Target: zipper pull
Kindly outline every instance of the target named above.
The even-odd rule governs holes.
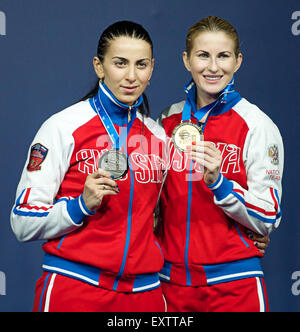
[[[128,116],[128,124],[131,120],[131,106],[129,107]]]

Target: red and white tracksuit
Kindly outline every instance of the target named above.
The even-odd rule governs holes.
[[[36,293],[35,310],[72,310],[76,308],[99,311],[120,310],[118,294],[126,293],[129,304],[124,304],[123,309],[146,311],[165,311],[165,305],[162,295],[158,273],[163,266],[163,255],[153,231],[153,212],[161,186],[164,161],[165,134],[162,128],[153,120],[144,116],[138,111],[132,110],[132,116],[136,116],[127,139],[126,147],[129,158],[130,168],[125,177],[117,182],[121,192],[116,196],[105,196],[97,212],[93,213],[87,209],[82,198],[83,189],[87,175],[97,171],[100,156],[106,151],[111,149],[111,142],[106,130],[92,106],[91,99],[78,103],[54,115],[44,123],[34,138],[17,190],[16,201],[11,213],[11,225],[19,241],[46,240],[42,247],[45,252],[43,267],[44,273]],[[102,103],[118,118],[129,113],[118,105],[109,93],[103,93]],[[110,295],[116,305],[112,305],[108,296],[101,298],[109,300],[92,304],[92,298],[100,296],[105,293]],[[73,294],[66,295],[63,300],[60,294],[65,288]],[[94,291],[94,296],[89,299],[83,298],[86,289],[88,294]],[[115,128],[120,132],[121,125],[115,124]],[[151,302],[150,292],[156,294]],[[76,304],[76,295],[79,296]]]
[[[227,103],[220,103],[211,113],[204,129],[204,140],[213,142],[222,153],[222,162],[219,179],[209,188],[202,179],[202,171],[198,164],[192,162],[187,155],[175,149],[174,144],[170,145],[170,163],[161,198],[161,223],[158,228],[158,235],[165,259],[164,267],[160,274],[161,280],[165,282],[164,288],[169,310],[184,311],[201,311],[204,307],[208,310],[264,310],[268,308],[264,294],[263,273],[260,262],[261,254],[247,234],[247,229],[263,235],[269,234],[272,230],[278,227],[281,217],[280,202],[284,155],[281,135],[271,119],[255,106],[235,93]],[[164,128],[168,137],[172,137],[173,130],[182,121],[182,113],[185,101],[173,105],[164,111],[158,121]],[[249,306],[243,301],[247,298],[253,304]],[[232,294],[239,294],[235,302],[232,298]],[[192,122],[197,123],[196,119],[192,116]],[[189,89],[196,89],[192,84]],[[245,283],[251,290],[247,290]]]

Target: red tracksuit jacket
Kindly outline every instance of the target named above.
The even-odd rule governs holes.
[[[127,140],[127,152],[129,156],[130,168],[125,178],[117,182],[121,192],[116,196],[105,197],[99,210],[94,214],[86,208],[82,198],[82,193],[87,175],[97,171],[99,157],[111,147],[111,142],[104,127],[92,106],[88,100],[76,104],[56,114],[44,123],[33,140],[17,191],[15,204],[11,213],[11,222],[13,230],[20,241],[47,240],[42,247],[46,253],[42,269],[79,279],[94,285],[118,291],[138,292],[159,287],[158,271],[163,267],[163,258],[161,250],[153,233],[153,212],[161,186],[165,141],[164,130],[148,117],[144,117],[138,110]],[[104,94],[104,104],[115,112],[125,112],[116,104],[114,99]],[[114,125],[119,133],[120,126]]]
[[[250,229],[261,234],[268,234],[279,225],[281,217],[280,201],[283,166],[283,146],[280,134],[274,123],[258,108],[235,93],[226,104],[220,103],[213,111],[208,120],[204,130],[204,140],[214,142],[222,154],[221,174],[217,182],[210,188],[204,183],[199,165],[194,163],[183,153],[177,150],[171,142],[170,149],[170,160],[168,172],[161,198],[161,216],[162,222],[158,228],[158,235],[165,259],[164,267],[160,274],[161,280],[181,285],[194,286],[209,285],[248,277],[263,276],[259,257],[262,256],[251,240],[247,237],[246,230]],[[159,122],[164,128],[168,137],[172,137],[173,130],[182,121],[182,113],[185,102],[180,102],[166,109],[159,118]],[[193,83],[187,91],[188,96],[195,88]],[[196,119],[192,117],[192,122],[197,123]]]

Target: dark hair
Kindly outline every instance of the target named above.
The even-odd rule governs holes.
[[[97,55],[101,62],[103,62],[106,53],[110,45],[111,41],[119,37],[123,37],[124,36],[143,40],[147,42],[151,47],[152,55],[153,53],[153,44],[149,34],[141,25],[130,21],[119,21],[109,26],[102,34],[98,42]],[[140,107],[140,111],[148,116],[150,114],[150,110],[148,100],[145,94],[143,92],[143,98],[144,102]],[[89,98],[93,98],[97,94],[99,87],[99,80],[96,81],[95,87],[85,96],[80,100],[83,101]]]

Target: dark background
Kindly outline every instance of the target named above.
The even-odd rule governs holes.
[[[0,131],[1,153],[0,264],[0,275],[6,279],[5,295],[0,294],[0,311],[32,311],[35,282],[40,277],[42,258],[41,242],[21,244],[17,242],[10,228],[9,215],[14,202],[16,189],[25,161],[28,148],[37,130],[48,117],[76,102],[93,86],[96,77],[93,71],[92,58],[96,53],[99,36],[108,25],[118,20],[132,20],[142,24],[151,34],[154,44],[155,69],[150,86],[147,90],[153,118],[157,117],[165,107],[184,98],[183,87],[190,75],[185,71],[181,58],[185,45],[185,35],[191,25],[209,15],[220,16],[230,21],[239,31],[244,62],[236,77],[236,89],[251,102],[257,105],[270,116],[280,129],[285,144],[285,166],[282,203],[283,217],[279,229],[271,235],[271,243],[263,261],[271,311],[300,311],[300,286],[292,278],[292,274],[300,270],[300,232],[298,212],[299,204],[299,177],[298,173],[300,160],[299,131],[299,106],[300,12],[292,19],[293,12],[300,11],[300,0],[273,1],[269,0],[240,1],[236,0],[219,1],[143,0],[0,0],[0,10],[6,17],[6,35],[0,35]]]

